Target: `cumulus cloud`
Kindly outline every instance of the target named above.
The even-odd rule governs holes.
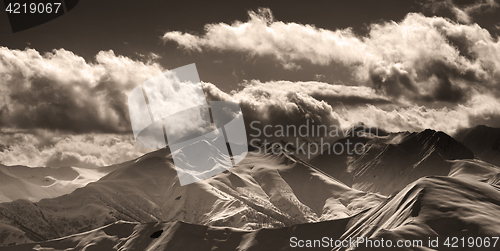
[[[94,156],[88,155],[83,156],[77,153],[69,152],[60,152],[50,157],[45,163],[45,165],[51,167],[56,168],[66,166],[73,166],[87,168],[94,168],[101,167],[106,165],[106,163],[100,159]]]
[[[333,107],[338,106],[357,106],[369,104],[377,105],[386,104],[393,104],[389,97],[382,95],[372,88],[365,86],[349,86],[338,84],[330,84],[323,82],[316,81],[298,82],[284,81],[286,80],[278,81],[262,82],[258,80],[251,80],[242,84],[245,88],[239,92],[233,92],[234,96],[237,97],[243,96],[252,97],[257,92],[275,92],[272,90],[279,90],[276,92],[281,93],[294,92],[308,95],[319,101],[324,101]]]
[[[279,127],[293,126],[298,129],[301,125],[328,125],[339,126],[339,121],[331,106],[323,100],[318,100],[307,94],[301,91],[307,89],[308,83],[294,83],[285,81],[272,83],[261,83],[256,81],[247,85],[242,91],[229,94],[220,91],[215,85],[208,83],[204,83],[204,88],[208,100],[213,101],[230,101],[238,103],[241,108],[247,130],[247,133],[250,138],[264,138],[269,141],[284,140],[291,142],[295,142],[299,138],[298,134],[279,133]],[[309,142],[316,141],[322,138],[326,140],[335,140],[325,135],[313,135],[304,133],[302,139]],[[266,134],[272,136],[267,136],[262,132],[267,125]]]
[[[260,121],[252,126],[262,131],[265,125],[273,126],[268,132],[273,137],[265,137],[268,141],[279,140],[288,140],[295,142],[296,137],[289,135],[279,136],[275,130],[277,125],[294,125],[298,128],[309,121],[309,125],[335,125],[343,129],[360,122],[392,131],[419,131],[427,128],[431,128],[453,134],[457,129],[478,123],[496,126],[500,120],[500,101],[491,95],[477,95],[466,103],[453,108],[445,108],[433,109],[422,106],[414,106],[399,108],[400,104],[381,105],[379,101],[388,99],[368,87],[333,85],[320,82],[301,82],[275,81],[264,83],[257,81],[249,81],[242,90],[225,93],[212,84],[202,83],[208,100],[236,101],[242,109],[248,134],[258,133],[248,125],[253,121]],[[151,150],[139,147],[135,142],[132,134],[116,134],[92,133],[71,135],[42,129],[22,131],[3,128],[0,134],[1,149],[0,154],[0,163],[8,165],[45,166],[55,167],[72,166],[91,168],[119,163],[138,157]],[[302,140],[306,142],[317,142],[320,137],[311,135]],[[336,140],[327,136],[326,140]]]
[[[401,104],[392,104],[380,105],[380,100],[387,100],[368,87],[334,85],[318,82],[300,82],[278,81],[263,83],[256,81],[250,81],[241,91],[234,91],[229,94],[222,92],[214,85],[205,83],[204,88],[210,100],[223,100],[237,102],[241,106],[247,128],[247,133],[254,133],[248,124],[252,121],[262,121],[262,125],[283,125],[292,124],[298,126],[314,119],[316,125],[336,125],[345,130],[355,124],[362,122],[367,125],[374,126],[390,131],[419,131],[429,128],[446,132],[452,134],[461,128],[474,126],[480,124],[495,126],[500,122],[500,101],[490,94],[481,94],[473,97],[465,103],[452,108],[445,107],[439,108],[430,108],[423,106],[405,106]],[[335,105],[346,100],[350,100],[347,105]],[[313,136],[309,141],[318,141]]]
[[[129,58],[115,55],[113,51],[101,51],[96,55],[94,63],[89,62],[69,51],[61,49],[46,53],[42,55],[34,49],[14,50],[4,47],[0,47],[0,111],[0,125],[4,127],[27,129],[33,129],[37,128],[82,133],[93,132],[116,133],[131,131],[127,105],[127,94],[135,87],[150,77],[161,73],[162,69],[159,65],[151,61],[145,62],[135,61]]]
[[[476,24],[463,25],[441,17],[426,17],[421,14],[410,13],[400,22],[387,22],[371,25],[368,35],[361,37],[354,34],[351,29],[335,30],[328,30],[309,25],[276,21],[268,9],[263,9],[258,12],[249,12],[249,18],[247,22],[222,23],[205,25],[205,34],[199,36],[175,31],[165,33],[163,37],[164,41],[173,41],[186,50],[198,51],[209,50],[241,52],[256,56],[273,56],[284,65],[305,61],[319,65],[342,64],[350,66],[358,85],[369,85],[382,94],[390,96],[399,102],[405,102],[421,105],[443,104],[449,106],[466,103],[474,92],[484,93],[492,89],[499,97],[500,69],[500,42],[487,31]]]
[[[186,50],[203,52],[207,50],[240,52],[254,56],[273,57],[287,70],[299,69],[304,62],[323,66],[346,65],[353,75],[353,82],[348,85],[332,84],[320,82],[324,76],[316,75],[317,81],[303,82],[277,81],[262,82],[257,80],[245,81],[241,90],[224,93],[213,84],[203,82],[203,89],[208,100],[236,101],[242,109],[248,133],[256,133],[250,126],[251,121],[259,121],[253,125],[263,131],[265,125],[275,126],[268,132],[275,135],[267,140],[288,139],[275,134],[276,125],[294,125],[298,127],[309,121],[317,125],[335,125],[345,128],[359,122],[391,131],[419,131],[430,127],[452,134],[459,128],[483,124],[500,127],[500,41],[476,24],[460,24],[445,18],[424,16],[412,12],[399,22],[385,22],[371,25],[368,34],[362,37],[355,35],[351,29],[333,30],[322,29],[311,25],[276,21],[269,9],[262,9],[257,12],[250,12],[248,22],[208,24],[203,35],[196,35],[174,31],[165,33],[163,40],[173,41]],[[160,74],[164,69],[154,62],[156,55],[143,56],[144,62],[116,55],[111,51],[97,53],[94,62],[89,62],[69,51],[62,49],[43,54],[33,49],[16,50],[0,47],[0,127],[0,162],[4,164],[21,164],[31,166],[77,166],[90,168],[117,163],[137,157],[147,151],[136,146],[131,133],[127,104],[127,95],[132,89],[151,77]],[[310,136],[304,140],[317,141],[318,137]]]
[[[150,150],[142,148],[136,145],[132,135],[100,134],[82,134],[78,135],[60,134],[45,130],[38,130],[29,132],[13,131],[3,129],[0,135],[0,139],[3,145],[3,149],[0,153],[0,163],[6,165],[45,166],[56,168],[63,166],[71,166],[88,168],[92,168],[114,164],[133,159],[138,157]]]
[[[423,106],[418,106],[404,107],[388,110],[382,109],[373,105],[368,105],[362,108],[344,109],[335,111],[340,115],[342,125],[348,125],[356,121],[361,121],[369,125],[374,125],[389,131],[420,131],[429,128],[443,131],[449,134],[453,134],[461,128],[470,127],[480,124],[496,127],[500,124],[500,101],[496,98],[490,95],[479,95],[474,97],[464,105],[459,105],[453,108],[446,107],[437,109],[427,108]]]
[[[317,28],[312,25],[305,25],[294,23],[286,23],[274,20],[271,11],[267,9],[261,9],[257,12],[249,11],[249,20],[245,22],[236,21],[231,25],[223,23],[205,25],[205,35],[200,36],[174,31],[164,33],[163,41],[174,41],[184,48],[191,50],[200,51],[204,49],[241,51],[254,55],[272,55],[287,65],[295,60],[307,60],[317,64],[328,64],[333,60],[359,61],[363,59],[364,54],[358,49],[364,45],[361,40],[355,37],[350,29],[333,31]]]

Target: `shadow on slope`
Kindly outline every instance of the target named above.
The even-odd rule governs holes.
[[[495,165],[500,166],[500,128],[493,128],[481,125],[471,128],[464,129],[456,133],[455,137],[463,144],[473,151],[477,157],[487,162],[491,163]]]
[[[447,237],[466,237],[500,237],[500,230],[498,226],[500,222],[500,188],[489,184],[469,179],[446,177],[426,177],[414,182],[379,206],[370,210],[365,214],[352,219],[346,232],[342,237],[344,239],[361,237],[365,238],[390,240],[396,245],[397,240],[423,240],[423,245],[428,245],[428,238],[439,238],[439,247],[424,250],[447,250],[445,243]],[[494,248],[490,246],[490,249],[482,248],[475,249],[471,248],[450,248],[450,250],[498,250],[499,244]],[[365,247],[361,245],[355,250],[384,250],[383,248]],[[409,250],[421,250],[415,248]],[[344,250],[338,248],[334,250]]]
[[[135,250],[146,251],[151,250],[194,251],[208,251],[212,250],[227,251],[243,250],[248,251],[263,251],[290,250],[290,238],[295,237],[299,239],[316,239],[320,236],[337,240],[345,230],[350,218],[336,220],[317,223],[300,224],[281,228],[246,231],[233,228],[221,227],[214,227],[191,224],[183,222],[153,223],[140,224],[128,222],[117,222],[95,230],[58,239],[44,242],[18,245],[9,247],[2,247],[1,250],[6,251],[42,250],[46,251],[67,250],[125,250],[130,251]],[[328,248],[318,248],[317,250],[331,250]],[[154,238],[150,237],[154,234]]]
[[[469,179],[446,177],[426,177],[416,181],[378,206],[347,218],[315,223],[307,223],[272,229],[246,230],[224,227],[216,227],[197,225],[183,222],[153,223],[142,224],[126,222],[118,222],[92,231],[45,242],[26,244],[0,248],[5,251],[42,250],[138,250],[207,251],[211,250],[230,251],[321,250],[332,250],[332,247],[294,248],[290,246],[297,240],[320,240],[324,237],[330,238],[334,241],[369,237],[372,241],[377,240],[391,241],[395,246],[398,240],[422,240],[423,247],[395,248],[389,250],[498,250],[498,246],[487,248],[447,248],[444,242],[449,237],[489,237],[493,245],[492,237],[498,237],[500,233],[498,226],[500,222],[500,187]],[[348,250],[388,250],[386,247],[382,248],[368,247],[360,244]],[[439,239],[439,247],[427,247],[429,238]],[[311,245],[325,245],[322,241],[317,243],[311,242]],[[334,247],[333,250],[346,250],[346,248]],[[292,242],[292,237],[297,238]]]
[[[418,133],[401,132],[397,133],[392,133],[382,136],[362,132],[350,133],[348,137],[337,141],[345,145],[349,141],[352,145],[362,143],[365,149],[364,154],[358,155],[353,152],[349,153],[345,151],[341,154],[335,154],[330,150],[330,155],[326,152],[310,161],[311,164],[339,179],[346,184],[356,189],[368,192],[375,192],[385,195],[389,195],[400,190],[412,182],[422,177],[434,175],[448,176],[453,164],[450,160],[463,159],[474,159],[474,153],[445,133],[428,129]]]
[[[35,203],[23,200],[0,204],[0,234],[3,245],[14,243],[19,244],[32,241],[37,242],[92,230],[120,220],[135,222],[181,221],[203,225],[237,227],[243,229],[288,226],[295,224],[343,218],[379,204],[385,197],[364,192],[353,189],[306,164],[284,155],[267,155],[250,153],[239,165],[209,179],[184,186],[180,186],[170,153],[164,149],[143,156],[115,167],[116,170],[97,181],[66,195],[52,199],[45,199]]]

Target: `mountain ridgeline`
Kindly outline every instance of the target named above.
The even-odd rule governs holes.
[[[289,238],[306,239],[329,238],[342,240],[357,237],[392,240],[405,240],[452,237],[499,236],[500,194],[500,168],[495,165],[495,130],[472,128],[455,139],[442,132],[435,131],[384,133],[377,135],[355,127],[355,132],[337,142],[361,142],[366,149],[363,155],[345,153],[335,154],[326,151],[307,162],[284,151],[250,152],[245,159],[236,166],[211,178],[181,187],[170,152],[166,149],[155,151],[134,160],[110,167],[108,173],[97,181],[58,197],[32,201],[21,199],[0,204],[0,250],[229,250],[291,250]],[[321,247],[313,250],[344,250],[334,247]],[[484,145],[480,145],[478,137],[487,137]],[[415,250],[447,250],[429,247]],[[364,245],[352,249],[365,250]]]

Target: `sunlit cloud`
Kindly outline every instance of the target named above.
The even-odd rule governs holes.
[[[185,50],[202,52],[207,50],[240,52],[255,56],[272,56],[286,68],[288,64],[297,64],[303,61],[319,65],[343,64],[351,69],[357,85],[367,85],[401,103],[407,102],[420,105],[441,106],[452,106],[465,103],[472,98],[470,94],[474,91],[481,93],[492,92],[499,97],[500,67],[500,42],[487,31],[476,24],[464,25],[439,17],[427,17],[417,13],[410,13],[400,22],[385,22],[371,25],[368,35],[361,37],[354,34],[351,29],[329,30],[291,22],[287,23],[275,20],[268,9],[262,9],[258,12],[249,12],[249,20],[245,22],[237,21],[231,24],[220,23],[206,25],[204,35],[195,35],[175,31],[165,33],[163,37],[164,41],[174,41]]]

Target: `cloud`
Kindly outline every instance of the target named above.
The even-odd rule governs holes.
[[[150,77],[162,72],[162,68],[156,63],[135,61],[129,58],[115,55],[113,51],[100,51],[95,58],[95,63],[87,62],[82,58],[69,51],[62,49],[56,50],[42,55],[34,49],[18,50],[12,50],[5,47],[0,47],[0,103],[0,126],[24,129],[46,129],[82,133],[94,132],[115,133],[131,131],[127,105],[127,94],[135,87]]]
[[[468,94],[475,92],[484,93],[492,89],[495,94],[499,96],[500,71],[500,42],[487,31],[476,24],[467,25],[459,24],[444,18],[436,17],[426,17],[421,14],[410,13],[400,22],[387,22],[371,25],[368,35],[361,37],[354,34],[351,29],[329,30],[318,28],[314,26],[294,23],[286,23],[274,20],[268,9],[262,9],[257,12],[249,12],[249,19],[246,23],[237,21],[232,24],[219,23],[206,25],[204,34],[199,36],[176,31],[164,33],[163,41],[174,41],[182,48],[193,51],[215,50],[220,51],[234,51],[256,56],[272,56],[284,66],[306,62],[319,65],[343,64],[351,68],[357,84],[370,86],[382,94],[392,97],[395,101],[423,105],[452,106],[465,103],[472,97]]]
[[[344,129],[361,122],[370,126],[375,126],[387,131],[419,131],[429,128],[446,132],[452,134],[461,128],[483,124],[496,127],[500,121],[500,101],[490,94],[481,94],[474,96],[467,102],[452,108],[445,107],[439,108],[428,108],[424,106],[405,106],[401,104],[380,104],[380,100],[388,100],[368,87],[334,85],[318,82],[302,82],[274,81],[263,83],[256,81],[250,81],[241,91],[234,91],[229,94],[222,92],[213,84],[205,83],[204,88],[210,100],[223,100],[237,102],[242,108],[245,121],[247,125],[247,133],[254,133],[248,124],[252,121],[261,121],[263,125],[294,125],[298,126],[306,124],[307,119],[315,121],[315,125],[337,125]],[[318,138],[311,137],[308,141],[317,141]],[[339,102],[344,102],[349,104],[335,105]]]
[[[78,167],[91,168],[119,163],[136,158],[149,151],[136,145],[132,135],[100,134],[85,134],[73,135],[56,133],[46,130],[39,130],[26,132],[20,131],[12,131],[3,129],[0,135],[0,139],[3,144],[3,148],[0,152],[0,163],[6,165],[47,166],[55,168],[63,166],[74,166]]]
[[[248,125],[253,121],[260,121],[255,127],[262,131],[264,125],[294,125],[298,127],[307,124],[316,126],[323,125],[336,125],[344,129],[360,122],[391,131],[418,131],[428,128],[439,130],[452,134],[460,128],[483,124],[497,127],[500,120],[500,100],[490,95],[477,95],[467,102],[454,108],[445,108],[433,109],[420,106],[399,107],[399,104],[380,104],[378,100],[387,100],[368,87],[334,85],[318,82],[303,82],[275,81],[263,83],[256,81],[250,81],[244,85],[242,90],[224,93],[211,83],[202,83],[208,100],[221,100],[237,102],[242,109],[248,134],[256,134],[255,130]],[[47,166],[55,168],[66,165],[89,168],[114,164],[139,157],[151,150],[139,147],[135,142],[132,135],[123,134],[87,133],[72,135],[45,129],[27,130],[4,129],[0,132],[0,163],[8,165]],[[274,128],[266,131],[274,136],[265,138],[269,141],[278,140],[290,140],[295,142],[293,135],[278,136]],[[317,142],[320,137],[305,137],[304,142]],[[336,139],[326,137],[326,141]]]
[[[328,64],[333,60],[342,60],[347,57],[349,61],[362,60],[363,56],[358,47],[363,45],[362,41],[354,36],[350,29],[333,31],[317,28],[312,25],[303,25],[295,23],[286,23],[275,21],[269,9],[259,9],[258,13],[249,11],[249,20],[245,22],[235,22],[231,25],[222,23],[216,24],[206,24],[204,36],[196,36],[191,34],[175,31],[164,33],[163,41],[174,41],[187,50],[201,51],[205,49],[239,51],[261,56],[268,55],[273,55],[286,66],[294,60],[307,60],[317,64]]]
[[[453,0],[427,0],[424,4],[425,8],[429,9],[435,13],[443,9],[451,11],[455,16],[456,20],[465,23],[469,23],[473,21],[471,15],[482,12],[491,11],[499,7],[500,5],[494,0],[477,0],[467,4],[458,4]]]
[[[308,123],[318,125],[339,125],[338,119],[331,106],[323,100],[316,99],[305,92],[309,86],[317,90],[322,87],[329,88],[328,84],[295,83],[284,81],[266,83],[262,83],[255,81],[247,84],[243,90],[229,94],[223,92],[214,85],[209,83],[204,83],[204,87],[208,100],[213,101],[232,101],[238,103],[242,111],[248,135],[256,135],[263,131],[265,126],[270,127],[265,131],[271,135],[271,138],[263,135],[254,137],[259,138],[264,138],[269,141],[282,140],[287,140],[294,143],[298,136],[289,134],[281,135],[277,130],[279,126],[294,126],[297,128]],[[310,134],[302,138],[304,141],[315,141],[321,138]],[[326,140],[334,140],[328,137],[325,137]],[[334,88],[330,88],[331,92],[335,92]]]
[[[467,103],[451,108],[444,107],[437,109],[428,108],[424,106],[417,106],[403,107],[392,109],[385,109],[372,105],[348,109],[336,110],[340,117],[341,125],[348,125],[357,121],[361,121],[368,125],[376,126],[389,131],[420,131],[429,128],[443,131],[451,135],[461,128],[472,127],[481,124],[496,127],[500,124],[500,101],[496,97],[486,94],[483,94],[472,97]]]
[[[249,123],[259,121],[258,127],[262,132],[264,125],[303,125],[308,121],[320,125],[339,125],[344,128],[359,122],[391,131],[418,131],[428,128],[441,130],[451,134],[459,128],[483,124],[497,127],[500,123],[500,41],[476,24],[460,24],[445,18],[424,16],[412,12],[399,22],[384,22],[370,25],[368,34],[362,37],[355,35],[351,29],[329,30],[309,25],[276,21],[269,9],[262,9],[257,12],[249,12],[249,21],[243,22],[208,24],[203,35],[196,35],[174,31],[165,33],[163,40],[177,42],[182,49],[201,52],[209,50],[239,52],[258,57],[273,58],[288,70],[300,69],[304,63],[333,67],[340,64],[351,70],[353,81],[345,85],[320,82],[326,77],[317,74],[316,81],[303,82],[277,81],[262,82],[257,80],[244,81],[241,90],[224,93],[213,84],[203,82],[203,88],[209,100],[236,101],[242,109],[248,133],[254,132]],[[31,166],[57,166],[70,165],[91,168],[120,162],[137,157],[146,151],[136,146],[131,133],[127,104],[127,95],[134,87],[163,71],[162,67],[155,63],[156,55],[143,56],[144,62],[116,55],[111,51],[102,51],[96,55],[94,62],[89,62],[69,51],[62,49],[43,54],[33,49],[16,50],[0,47],[0,127],[0,161],[4,164],[21,164]],[[316,141],[318,137],[311,136],[305,140]]]
[[[65,166],[73,166],[87,168],[95,168],[107,165],[101,160],[94,156],[88,155],[83,156],[77,153],[69,152],[60,152],[50,157],[45,163],[45,165],[50,167],[57,168]]]
[[[241,85],[245,87],[242,91],[235,94],[236,97],[243,96],[253,97],[255,92],[273,92],[273,90],[280,90],[279,93],[295,92],[307,95],[312,97],[319,101],[324,101],[333,107],[338,106],[357,106],[369,104],[379,105],[386,104],[392,104],[392,101],[386,96],[376,92],[373,88],[362,86],[347,86],[339,84],[330,84],[323,82],[315,81],[299,82],[283,81],[271,81],[263,83],[257,80],[250,80]]]

